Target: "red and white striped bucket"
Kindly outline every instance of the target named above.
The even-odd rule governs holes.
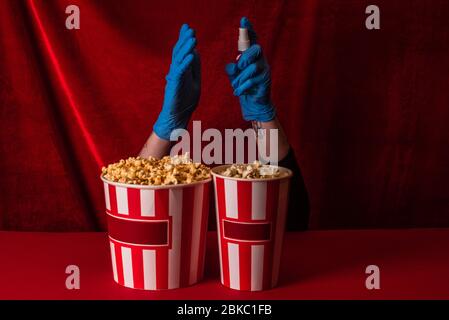
[[[188,286],[198,282],[203,277],[205,248],[209,202],[209,188],[211,179],[184,185],[152,186],[131,185],[111,182],[102,177],[104,188],[113,273],[114,280],[121,285],[130,288],[148,290],[171,289]]]
[[[223,285],[233,289],[240,290],[257,291],[270,289],[277,284],[282,246],[287,210],[289,187],[289,181],[292,174],[290,170],[279,167],[286,174],[282,177],[269,179],[247,179],[226,177],[220,174],[228,165],[212,168],[214,182],[221,271],[221,281]]]

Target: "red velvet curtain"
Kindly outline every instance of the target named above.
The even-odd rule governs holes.
[[[301,168],[310,201],[310,228],[352,228],[449,226],[449,2],[445,0],[419,1],[306,0],[302,1],[184,1],[0,0],[0,169],[0,230],[98,230],[104,228],[104,203],[99,175],[101,165],[137,154],[149,134],[162,102],[165,77],[170,62],[171,50],[181,24],[187,22],[196,29],[202,61],[203,81],[201,102],[192,120],[202,120],[202,127],[227,128],[246,127],[224,71],[224,65],[235,57],[237,25],[241,16],[248,16],[253,23],[272,69],[272,96]],[[72,3],[78,5],[81,12],[81,30],[65,29],[65,8]],[[381,30],[365,29],[365,8],[370,4],[378,4],[381,14]]]

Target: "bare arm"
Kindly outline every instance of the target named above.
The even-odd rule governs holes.
[[[262,134],[259,134],[257,141],[259,149],[260,150],[265,147],[266,148],[265,153],[270,158],[270,137],[272,132],[271,129],[276,129],[278,133],[278,139],[277,154],[279,161],[285,158],[289,151],[290,147],[285,133],[277,117],[272,120],[267,122],[255,122],[255,127],[261,129],[265,129]]]
[[[147,140],[139,154],[139,156],[144,157],[142,158],[147,158],[151,156],[157,158],[161,158],[169,154],[171,145],[171,141],[166,140],[159,138],[153,131],[152,133]]]
[[[158,158],[168,155],[172,144],[170,140],[171,132],[177,129],[185,129],[191,116],[198,104],[200,93],[200,58],[196,50],[196,39],[194,30],[190,28],[187,24],[183,24],[180,30],[179,38],[173,49],[172,56],[172,60],[166,80],[164,99],[161,112],[153,126],[153,132],[148,138],[139,155],[146,158],[150,156]]]

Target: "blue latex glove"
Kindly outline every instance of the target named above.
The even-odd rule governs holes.
[[[195,49],[196,43],[195,32],[185,23],[180,30],[179,38],[173,49],[172,57],[172,61],[169,72],[166,77],[166,83],[163,107],[156,122],[153,127],[153,130],[159,138],[170,140],[170,135],[173,130],[182,128],[186,128],[191,115],[196,108],[199,101],[201,81],[200,76],[200,59],[198,54]]]
[[[270,69],[263,55],[261,47],[256,42],[256,35],[249,20],[244,16],[240,23],[241,27],[248,29],[251,47],[243,52],[237,63],[231,63],[226,66],[226,71],[230,79],[234,91],[234,95],[239,97],[243,118],[248,121],[257,121],[266,122],[272,120],[275,116],[275,110],[270,98],[271,84],[271,80]]]

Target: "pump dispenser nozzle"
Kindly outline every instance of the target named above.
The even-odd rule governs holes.
[[[250,42],[249,38],[248,29],[246,28],[239,28],[238,50],[240,52],[242,52],[246,50],[250,47]]]

